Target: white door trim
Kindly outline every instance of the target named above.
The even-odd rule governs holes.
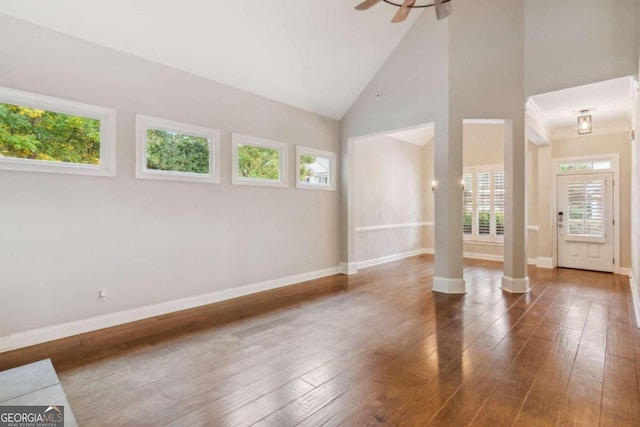
[[[620,184],[619,153],[611,153],[607,154],[583,156],[578,156],[555,158],[552,159],[552,168],[553,172],[551,201],[552,205],[552,232],[553,266],[558,266],[558,247],[557,224],[557,214],[558,210],[557,203],[557,186],[558,176],[562,175],[585,174],[597,174],[613,172],[613,177],[614,183],[612,192],[614,200],[613,211],[614,226],[613,227],[613,250],[614,258],[613,273],[620,274],[620,255],[621,251],[620,240]],[[560,172],[560,164],[566,162],[590,160],[595,160],[597,159],[607,159],[611,161],[612,165],[611,169],[605,170],[565,172]]]

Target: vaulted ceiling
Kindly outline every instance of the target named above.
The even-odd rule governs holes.
[[[1,0],[0,13],[201,76],[231,86],[339,120],[401,40],[422,10],[414,10],[406,22],[392,25],[389,21],[397,9],[383,2],[366,12],[358,12],[353,9],[361,0],[184,0],[180,1],[134,0],[87,1],[83,0]]]

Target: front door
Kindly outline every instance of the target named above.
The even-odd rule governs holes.
[[[562,267],[609,272],[613,271],[614,262],[613,255],[613,202],[612,193],[613,177],[611,173],[587,174],[564,175],[558,176],[558,210],[557,214],[558,240],[558,266]]]

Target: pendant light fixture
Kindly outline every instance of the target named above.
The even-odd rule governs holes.
[[[587,109],[588,110],[581,110],[578,119],[578,135],[592,134],[592,116],[588,114],[591,111]]]

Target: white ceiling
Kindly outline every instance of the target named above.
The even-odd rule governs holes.
[[[397,9],[383,2],[364,13],[353,10],[361,0],[166,0],[120,0],[98,1],[76,0],[1,0],[0,13],[163,64],[241,89],[336,119],[341,118],[397,45],[423,9],[414,10],[406,22],[392,25],[389,21]]]
[[[603,125],[619,124],[621,123],[630,124],[631,120],[633,96],[635,89],[635,83],[632,77],[625,77],[534,96],[529,99],[537,106],[538,112],[542,117],[545,126],[552,132],[567,128],[577,128],[577,111],[595,108],[595,111],[589,113],[592,117],[593,128]]]

